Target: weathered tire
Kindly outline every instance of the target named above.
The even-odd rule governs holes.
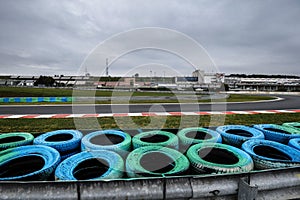
[[[300,122],[287,122],[289,123],[284,123],[281,125],[291,127],[296,129],[300,131]]]
[[[124,132],[115,130],[102,130],[104,131],[99,131],[93,132],[88,134],[82,138],[81,147],[82,151],[87,151],[104,150],[108,150],[116,152],[122,156],[126,156],[131,149],[131,136],[128,134]]]
[[[252,170],[254,166],[253,162],[251,158],[248,154],[241,150],[235,147],[229,145],[217,143],[213,144],[214,143],[201,143],[191,146],[187,152],[187,156],[190,161],[192,168],[195,172],[202,173],[231,173],[244,172],[248,172]]]
[[[115,152],[104,150],[98,151],[87,151],[76,154],[66,159],[60,163],[55,172],[55,176],[56,180],[91,180],[110,179],[114,179],[123,177],[124,167],[124,162],[121,156]]]
[[[238,147],[242,147],[240,146],[246,141],[250,139],[264,139],[265,137],[262,131],[259,130],[254,128],[242,125],[224,125],[226,126],[221,126],[217,127],[216,131],[220,133],[222,136],[223,142],[230,145]]]
[[[300,166],[300,152],[295,149],[291,147],[277,142],[265,140],[261,140],[255,139],[257,140],[249,140],[245,142],[242,146],[242,149],[249,154],[252,158],[255,164],[256,169],[268,169],[285,167]]]
[[[34,136],[30,133],[20,132],[15,132],[13,133],[6,133],[0,134],[0,151],[3,150],[10,148],[12,148],[20,146],[28,145],[32,144],[33,140],[34,140]]]
[[[146,146],[160,146],[172,148],[179,150],[179,142],[178,137],[174,134],[169,132],[157,130],[153,130],[155,131],[151,131],[143,132],[134,136],[132,139],[133,148],[135,149]]]
[[[57,131],[53,131],[45,133],[41,135],[34,139],[33,144],[38,145],[43,145],[52,147],[59,151],[62,157],[62,159],[64,159],[69,156],[68,155],[73,153],[75,152],[79,152],[80,150],[82,134],[80,131],[74,130],[55,130]]]
[[[222,142],[222,138],[221,135],[217,132],[210,129],[198,127],[194,127],[190,128],[186,128],[181,130],[177,133],[177,135],[179,139],[180,149],[181,152],[184,152],[192,145],[200,143],[220,143]]]
[[[290,146],[300,151],[300,138],[294,138],[296,139],[291,139],[288,144]]]
[[[159,146],[144,146],[146,147],[141,147],[134,150],[129,154],[126,160],[126,166],[127,176],[132,178],[141,177],[153,177],[172,176],[184,174],[189,168],[189,162],[187,158],[181,153],[176,150],[170,148]]]
[[[252,126],[262,131],[264,133],[265,137],[266,140],[270,140],[286,144],[288,143],[290,139],[296,138],[300,138],[300,131],[296,130],[296,129],[285,126],[282,126],[274,124],[259,124]]]
[[[53,173],[60,161],[60,156],[59,152],[55,149],[50,147],[39,145],[27,145],[29,146],[24,146],[13,148],[8,149],[0,152],[0,181],[40,181],[40,180],[44,181],[49,179]]]

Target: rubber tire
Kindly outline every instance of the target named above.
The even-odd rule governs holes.
[[[95,158],[96,159],[102,159],[106,161],[109,165],[109,169],[103,174],[99,177],[97,177],[90,179],[84,179],[87,180],[94,180],[111,179],[115,179],[122,178],[124,170],[124,162],[122,157],[118,154],[114,152],[105,150],[100,150],[98,151],[85,151],[74,155],[62,161],[56,169],[55,174],[55,179],[58,180],[79,180],[74,177],[74,171],[79,164],[87,160]]]
[[[190,161],[193,170],[198,173],[202,174],[209,173],[214,173],[218,174],[227,173],[235,173],[248,172],[252,170],[254,166],[253,162],[250,156],[242,150],[232,146],[224,144],[216,143],[215,144],[211,143],[201,143],[191,146],[187,152],[187,156]],[[231,157],[233,155],[236,163],[222,163],[224,164],[214,162],[212,161],[208,161],[199,156],[199,151],[202,151],[206,149],[212,149],[218,151],[226,151],[227,157],[229,153]],[[208,154],[204,154],[214,159],[214,155],[209,155],[213,151],[209,151]],[[229,160],[229,158],[224,156],[224,159]]]
[[[293,148],[289,146],[273,141],[253,139],[254,140],[249,140],[245,142],[242,146],[242,149],[249,154],[252,158],[255,164],[255,168],[258,169],[267,169],[280,168],[296,166],[300,166],[300,152]],[[263,146],[264,150],[262,151],[267,152],[265,146],[272,147],[270,148],[275,148],[276,150],[281,152],[286,155],[290,158],[290,160],[276,159],[262,155],[258,155],[258,154],[254,152],[254,148],[260,147],[258,146]]]
[[[186,152],[189,147],[195,144],[202,143],[222,143],[222,139],[221,135],[217,132],[213,130],[205,128],[199,127],[192,127],[190,128],[186,128],[181,130],[177,133],[178,139],[179,137],[180,151],[182,152]],[[201,132],[205,133],[204,139],[197,139],[189,137],[186,135],[191,132]],[[209,139],[206,137],[210,137]]]
[[[300,131],[296,130],[296,129],[285,126],[278,125],[274,124],[256,124],[258,125],[254,125],[253,127],[260,130],[264,133],[265,137],[266,140],[270,140],[286,144],[288,143],[290,139],[296,138],[300,138]],[[272,131],[266,130],[266,128],[270,128],[277,129],[290,133],[291,134],[280,133],[282,132]]]
[[[131,136],[128,134],[122,131],[114,130],[104,130],[102,131],[98,131],[92,132],[86,135],[82,138],[81,146],[81,150],[84,151],[89,151],[106,150],[113,151],[119,154],[123,157],[127,156],[131,149]],[[101,135],[114,135],[119,136],[123,138],[123,141],[117,144],[107,145],[103,145],[93,144],[91,141],[93,138]]]
[[[291,139],[288,144],[290,146],[300,151],[300,138],[294,138],[296,139]]]
[[[32,145],[28,146],[22,146],[5,150],[0,152],[0,181],[45,181],[49,179],[55,170],[60,161],[60,156],[59,152],[55,149],[47,146],[39,145]],[[4,166],[9,163],[8,162],[13,160],[22,158],[28,156],[36,156],[41,158],[44,160],[44,164],[42,168],[36,171],[23,175],[7,177],[2,177],[3,172],[7,171],[5,169],[9,169],[13,166]],[[24,163],[20,163],[18,169],[19,171],[24,167]],[[32,163],[29,163],[31,168]],[[16,165],[13,167],[17,167],[19,165]],[[31,160],[28,161],[31,162]]]
[[[300,122],[289,122],[287,123],[283,123],[282,125],[284,126],[291,127],[300,131]]]
[[[127,176],[131,178],[146,177],[158,177],[171,176],[180,175],[184,173],[188,170],[190,165],[188,160],[183,154],[178,151],[171,148],[164,147],[160,146],[144,146],[146,147],[141,147],[134,150],[129,154],[126,160],[126,166]],[[159,173],[150,171],[146,169],[141,165],[141,161],[142,157],[150,153],[161,153],[167,156],[172,160],[174,161],[174,166],[171,170],[164,173]]]
[[[216,131],[220,133],[222,136],[223,142],[230,145],[240,148],[242,144],[246,141],[250,139],[264,139],[265,137],[262,131],[259,130],[254,128],[242,125],[224,125],[226,126],[221,126],[217,127]],[[238,134],[231,133],[228,131],[232,131],[233,130],[239,131],[240,130],[248,132],[251,136],[238,135]]]
[[[76,130],[55,130],[57,131],[53,131],[45,133],[39,136],[34,139],[33,144],[38,145],[43,145],[48,146],[54,148],[60,152],[62,156],[75,152],[80,150],[81,140],[82,136],[83,136],[81,132]],[[71,135],[72,137],[71,139],[60,141],[46,141],[51,137],[58,137],[64,134]]]
[[[34,140],[34,136],[30,133],[20,132],[15,132],[11,133],[6,133],[0,134],[0,151],[10,148],[14,148],[15,147],[28,145],[32,144],[33,140]],[[25,138],[22,140],[12,141],[6,142],[2,142],[10,138],[11,137],[20,137]]]
[[[179,148],[179,141],[178,137],[174,134],[166,131],[155,130],[153,131],[149,131],[140,133],[136,135],[132,138],[132,144],[134,149],[135,149],[146,146],[161,146],[171,148],[178,150]],[[155,136],[160,136],[158,135],[169,138],[165,141],[161,142],[148,142],[142,141],[143,138],[147,138]]]

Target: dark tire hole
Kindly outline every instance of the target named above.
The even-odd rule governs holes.
[[[23,176],[30,173],[35,172],[42,169],[45,164],[45,162],[43,158],[39,156],[25,156],[21,157],[13,159],[1,166],[0,167],[0,178],[5,178],[12,177]]]
[[[253,135],[253,134],[247,131],[240,129],[232,129],[225,131],[230,134],[239,135],[237,136],[252,137]]]
[[[263,128],[266,130],[280,133],[287,134],[291,134],[291,133],[280,129],[272,128]]]
[[[95,178],[100,177],[109,170],[109,166],[108,162],[102,159],[90,158],[92,159],[88,159],[78,164],[78,166],[76,166],[73,172],[73,176],[78,180],[87,180]]]
[[[292,127],[299,128],[300,130],[300,126],[294,126]]]
[[[12,137],[8,137],[2,138],[0,140],[0,144],[8,143],[21,141],[24,140],[25,140],[25,138],[20,136],[10,136]]]
[[[202,148],[198,153],[199,156],[204,160],[208,162],[214,163],[218,164],[231,165],[235,164],[239,162],[239,160],[233,153],[229,151],[224,149],[214,148]]]
[[[156,135],[147,136],[149,137],[143,137],[139,139],[143,142],[152,143],[160,143],[165,142],[169,140],[169,137],[164,135],[158,134],[154,134]]]
[[[73,135],[71,134],[65,133],[61,133],[63,134],[58,134],[50,136],[45,139],[46,142],[58,142],[71,140],[73,137]]]
[[[191,131],[187,133],[186,132],[186,137],[200,140],[211,139],[212,137],[211,135],[203,131]]]
[[[90,139],[91,143],[99,145],[104,145],[102,146],[109,145],[113,145],[118,144],[124,141],[124,138],[118,135],[112,134],[103,134],[96,136]]]
[[[168,156],[162,153],[158,152],[151,152],[149,153],[145,153],[147,154],[143,155],[140,161],[140,165],[145,169],[151,172],[156,173],[166,173],[170,171],[174,168],[175,164],[175,161]]]
[[[290,156],[289,156],[283,152],[278,150],[275,148],[269,146],[265,146],[261,145],[263,146],[258,146],[254,147],[253,152],[258,155],[261,156],[269,158],[282,160],[286,160],[290,161],[291,160]]]

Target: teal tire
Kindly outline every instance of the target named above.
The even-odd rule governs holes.
[[[86,135],[82,138],[81,145],[81,150],[84,151],[89,151],[106,150],[113,151],[119,154],[123,157],[124,157],[130,152],[131,148],[131,136],[128,134],[122,131],[112,130],[105,130],[101,131],[98,131],[90,133]]]
[[[3,150],[10,148],[12,148],[20,146],[28,145],[32,144],[33,140],[34,140],[34,136],[30,133],[20,132],[15,132],[13,133],[6,133],[0,134],[0,151]]]
[[[126,160],[126,166],[127,176],[131,178],[146,177],[155,177],[174,176],[181,175],[185,173],[189,168],[189,162],[187,158],[183,154],[176,150],[170,148],[159,146],[144,146],[146,147],[141,147],[134,150],[129,154]]]
[[[115,152],[104,150],[98,151],[87,151],[76,154],[62,161],[56,169],[55,174],[55,180],[96,180],[111,179],[115,179],[122,178],[124,170],[124,162],[121,156]]]
[[[5,150],[0,152],[0,181],[44,181],[49,180],[54,173],[55,169],[60,161],[60,156],[59,152],[55,149],[50,147],[39,145],[29,145],[27,146],[22,146]]]
[[[132,138],[132,144],[134,149],[135,149],[146,146],[159,146],[172,148],[178,150],[179,148],[179,142],[178,137],[174,134],[169,132],[157,130],[153,130],[155,131],[149,131],[140,133],[136,135]]]
[[[214,173],[218,174],[225,173],[235,173],[248,172],[252,170],[254,166],[253,162],[251,158],[248,154],[241,150],[235,147],[229,145],[217,143],[213,144],[214,143],[201,143],[191,146],[187,152],[187,156],[191,164],[192,169],[196,172],[201,174]]]
[[[284,123],[281,125],[289,127],[294,128],[300,131],[300,122],[286,122],[288,123]]]
[[[202,143],[220,143],[222,142],[222,138],[220,134],[217,132],[210,129],[198,127],[195,127],[191,128],[186,128],[181,130],[177,133],[178,139],[179,137],[180,151],[182,152],[186,152],[187,149],[191,146],[195,144]]]

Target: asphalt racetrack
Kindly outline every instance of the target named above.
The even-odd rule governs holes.
[[[128,113],[151,112],[184,112],[221,111],[239,111],[256,110],[260,110],[299,109],[300,101],[300,96],[286,95],[276,95],[283,100],[274,101],[239,103],[230,103],[202,104],[204,103],[196,104],[172,104],[168,103],[164,104],[118,104],[112,105],[108,104],[96,105],[74,105],[70,104],[60,105],[4,105],[0,106],[0,114],[4,115],[7,114],[20,114],[18,115],[27,114],[81,114],[104,113]]]

